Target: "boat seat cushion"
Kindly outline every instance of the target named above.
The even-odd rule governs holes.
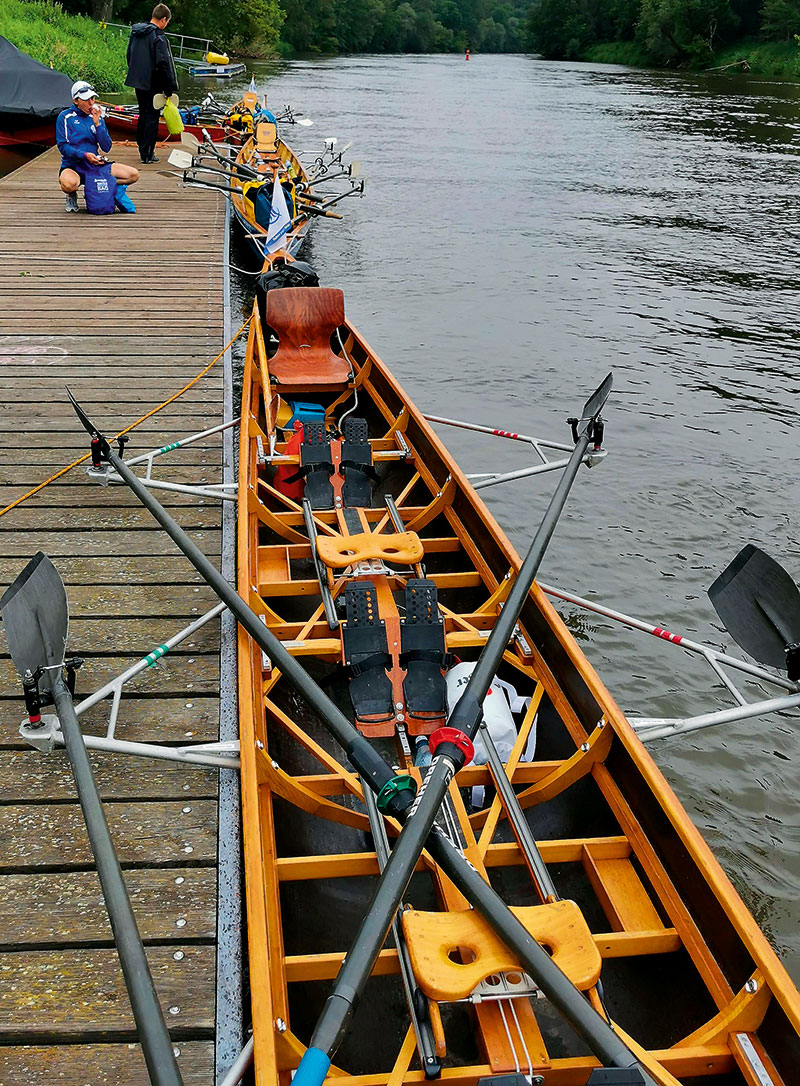
[[[317,541],[318,555],[325,565],[334,569],[342,569],[362,561],[377,560],[400,565],[413,565],[422,560],[424,553],[424,546],[415,531],[395,534],[363,533],[346,536],[320,536]]]
[[[494,933],[480,914],[473,910],[454,912],[426,912],[407,908],[402,914],[402,924],[415,976],[420,987],[428,998],[441,1002],[451,1002],[465,998],[485,979],[494,974],[521,970],[515,958]],[[575,902],[566,900],[537,906],[515,907],[510,909],[537,941],[546,948],[555,962],[578,989],[584,991],[594,986],[599,979],[602,959],[581,910]],[[461,957],[458,953],[460,948],[468,952]]]
[[[278,384],[318,390],[320,386],[342,387],[346,385],[350,377],[349,362],[333,353],[330,345],[331,335],[345,320],[343,294],[339,289],[312,287],[287,287],[268,291],[266,298],[265,313],[266,322],[275,332],[279,341],[277,351],[269,361],[269,370],[272,379]]]

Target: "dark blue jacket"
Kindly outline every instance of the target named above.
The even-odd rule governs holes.
[[[62,156],[61,167],[82,168],[87,165],[85,156],[88,152],[96,154],[100,151],[107,152],[111,149],[112,141],[103,119],[96,127],[93,114],[86,115],[73,105],[60,113],[56,121],[56,143]]]
[[[164,32],[154,22],[133,24],[127,50],[128,71],[125,81],[126,85],[135,89],[170,95],[178,90],[178,80],[169,44]]]

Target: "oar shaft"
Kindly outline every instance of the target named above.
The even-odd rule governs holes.
[[[481,913],[501,940],[513,953],[521,965],[549,1000],[587,1043],[598,1058],[606,1067],[640,1067],[639,1061],[627,1048],[606,1020],[580,994],[558,966],[508,908],[499,896],[438,827],[434,826],[425,844],[437,863],[475,909]],[[647,1086],[656,1086],[651,1077],[641,1068]]]
[[[118,455],[109,447],[107,451],[108,461],[188,559],[255,642],[267,653],[286,678],[324,722],[333,736],[345,750],[349,759],[361,775],[378,792],[395,776],[382,758],[307,673],[300,663],[291,655],[281,642],[264,624],[197,546],[192,541]],[[401,815],[408,804],[407,794],[400,793],[396,804],[388,804],[387,813]]]
[[[142,942],[103,809],[70,693],[59,672],[53,684],[54,700],[87,831],[111,925],[144,1057],[153,1086],[183,1086],[169,1035],[155,989]]]
[[[581,464],[590,440],[588,430],[578,440],[551,499],[543,519],[537,530],[524,560],[466,686],[448,721],[448,725],[461,729],[473,740],[482,716],[482,705],[516,625]]]
[[[425,843],[439,809],[441,790],[446,789],[457,768],[447,756],[437,756],[433,762],[416,804],[410,809],[415,813],[407,821],[390,855],[372,900],[365,914],[358,932],[337,976],[333,992],[326,1002],[315,1029],[309,1048],[323,1054],[330,1060],[344,1037],[359,997],[369,977]],[[310,1061],[316,1069],[321,1066],[319,1055],[312,1055],[309,1061],[304,1058],[294,1076],[297,1086],[320,1081],[315,1073],[306,1078]]]

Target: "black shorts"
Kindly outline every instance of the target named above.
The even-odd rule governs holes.
[[[78,174],[80,182],[83,186],[85,183],[85,172],[81,169],[76,166],[62,165],[59,170],[59,179],[64,170],[69,169]]]

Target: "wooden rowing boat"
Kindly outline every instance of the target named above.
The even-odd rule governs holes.
[[[276,126],[270,122],[259,122],[254,135],[246,140],[236,157],[237,164],[258,174],[258,179],[249,182],[236,177],[232,179],[231,205],[234,215],[242,230],[256,242],[259,253],[263,252],[268,232],[268,211],[276,170],[284,185],[289,213],[295,221],[292,230],[286,236],[285,249],[292,257],[299,252],[310,225],[310,217],[301,215],[303,199],[308,204],[307,194],[310,188],[308,176],[300,160],[286,143],[278,137]],[[260,214],[256,200],[262,188],[267,197],[267,215]],[[297,185],[302,186],[305,195],[301,198]]]
[[[448,674],[476,659],[501,610],[519,563],[517,554],[449,453],[391,373],[346,318],[340,291],[305,288],[270,291],[265,316],[279,341],[270,349],[254,307],[243,382],[239,471],[238,582],[241,596],[402,775],[419,778],[426,738],[446,721]],[[543,592],[533,585],[497,675],[516,692],[513,739],[502,759],[545,866],[538,867],[485,763],[466,765],[449,788],[443,824],[477,870],[499,891],[591,1005],[610,1017],[617,1033],[659,1085],[715,1080],[728,1086],[792,1086],[800,1068],[800,995],[696,828]],[[356,774],[262,649],[239,630],[239,698],[248,929],[256,1082],[290,1082],[383,865],[380,836]],[[540,1075],[547,1086],[583,1086],[598,1061],[530,985],[518,965],[427,853],[410,885],[396,936],[380,953],[364,998],[330,1072],[344,1086],[393,1086],[425,1080],[409,1015],[429,1033],[447,1086],[471,1086],[491,1076]],[[404,959],[411,963],[412,1000],[404,999]],[[290,428],[290,415],[303,415],[303,429]]]

